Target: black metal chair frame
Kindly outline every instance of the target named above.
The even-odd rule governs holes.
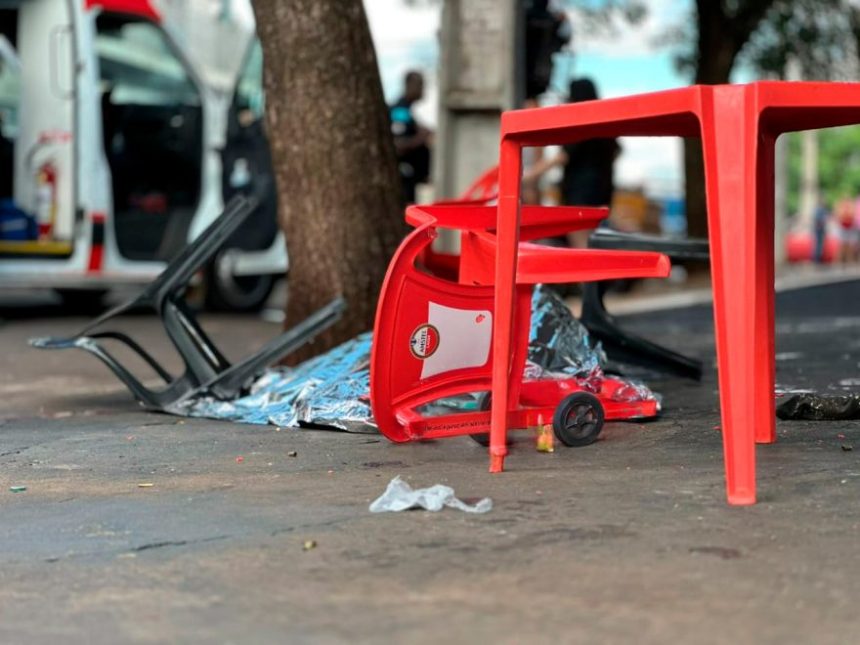
[[[595,338],[601,341],[609,357],[618,361],[638,365],[658,371],[700,381],[702,374],[702,362],[679,353],[624,330],[606,308],[603,299],[609,285],[604,282],[584,284],[581,321]],[[625,250],[654,251],[668,255],[672,261],[685,260],[708,261],[709,249],[707,240],[693,239],[676,240],[647,235],[639,235],[620,233],[606,229],[593,232],[589,239],[589,248]]]
[[[189,283],[255,209],[258,201],[253,197],[236,196],[227,206],[221,216],[179,254],[152,283],[137,296],[100,316],[71,337],[34,339],[31,344],[42,349],[61,349],[78,348],[88,351],[105,363],[147,409],[163,411],[192,396],[205,393],[220,399],[229,399],[238,396],[263,369],[302,346],[340,319],[345,306],[343,298],[337,298],[291,329],[276,337],[254,354],[234,364],[230,363],[204,331],[183,297]],[[122,314],[146,307],[158,315],[170,340],[184,363],[184,372],[179,376],[174,376],[137,342],[124,333],[100,330],[106,323]],[[103,346],[102,340],[117,341],[136,354],[151,367],[165,384],[158,390],[147,387],[124,366]]]

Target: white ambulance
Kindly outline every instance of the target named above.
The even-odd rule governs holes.
[[[285,239],[277,232],[271,162],[262,125],[262,58],[247,0],[0,0],[0,286],[54,289],[69,300],[96,299],[115,286],[150,282],[170,259],[214,219],[232,192],[264,192],[263,207],[215,259],[206,276],[209,303],[222,308],[249,310],[263,305],[276,277],[287,272]]]

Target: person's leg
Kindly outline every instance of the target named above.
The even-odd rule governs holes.
[[[814,233],[814,250],[813,259],[816,264],[820,264],[823,263],[824,239],[824,231],[816,226]]]

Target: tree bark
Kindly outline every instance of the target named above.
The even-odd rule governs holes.
[[[728,84],[736,58],[775,0],[746,0],[733,16],[728,14],[723,2],[712,0],[696,0],[697,36],[696,71],[694,80],[695,84]],[[684,140],[685,197],[688,235],[692,237],[708,237],[704,168],[701,141],[697,138]]]
[[[346,298],[348,309],[342,321],[312,344],[289,358],[293,364],[372,328],[378,294],[389,259],[405,233],[397,166],[374,48],[361,0],[254,0],[253,4],[264,55],[267,126],[279,196],[279,222],[286,235],[290,259],[289,291],[286,312],[286,326],[294,325],[339,294]]]
[[[698,84],[718,84],[727,83],[739,49],[726,32],[727,18],[720,3],[707,0],[697,0],[697,23],[698,31],[696,72],[694,82]],[[701,140],[697,138],[689,138],[684,140],[685,205],[687,221],[687,232],[689,237],[707,237],[708,233],[704,169]]]
[[[685,197],[686,201],[687,231],[689,237],[708,237],[704,163],[701,140],[697,138],[689,138],[684,140]],[[700,46],[699,62],[695,80],[696,84],[719,84],[728,83],[737,52],[729,39],[719,40],[719,29],[719,23],[712,23],[708,26],[700,25],[705,33],[700,38],[703,42]]]

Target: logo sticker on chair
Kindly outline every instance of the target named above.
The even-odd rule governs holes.
[[[487,310],[477,310],[453,308],[433,302],[428,302],[428,322],[418,326],[410,336],[410,350],[413,356],[423,362],[420,378],[426,378],[454,370],[484,366],[488,362],[492,332],[492,313]]]
[[[423,360],[433,355],[439,346],[440,339],[439,332],[432,324],[422,324],[412,334],[410,338],[410,350],[413,356],[418,359]]]

